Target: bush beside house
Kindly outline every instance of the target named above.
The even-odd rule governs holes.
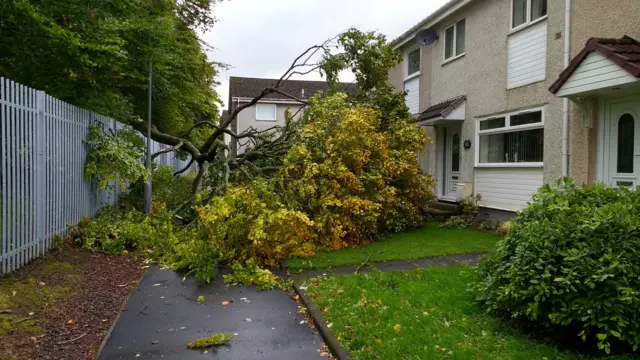
[[[567,179],[557,187],[543,186],[532,202],[511,224],[509,234],[498,246],[496,252],[478,270],[480,281],[475,288],[479,293],[478,299],[485,308],[497,314],[548,330],[568,333],[609,353],[612,348],[624,348],[623,344],[628,344],[636,350],[640,344],[640,227],[640,191],[611,188],[601,185],[579,187]]]

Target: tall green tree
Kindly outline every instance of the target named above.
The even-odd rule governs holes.
[[[217,117],[219,100],[214,90],[216,65],[206,57],[195,30],[211,26],[214,21],[211,12],[215,0],[112,0],[108,1],[88,0],[2,0],[0,6],[0,75],[46,92],[60,99],[128,123],[134,122],[136,118],[146,118],[147,106],[147,80],[149,59],[154,62],[153,113],[154,124],[161,131],[176,135],[184,133],[195,123],[201,121],[214,121]],[[200,129],[189,134],[194,141],[204,138],[208,129]]]

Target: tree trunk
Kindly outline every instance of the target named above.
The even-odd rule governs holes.
[[[201,191],[202,189],[202,185],[203,179],[206,174],[208,170],[209,164],[207,161],[201,161],[203,162],[198,162],[198,173],[193,182],[192,187],[192,191],[194,195]]]

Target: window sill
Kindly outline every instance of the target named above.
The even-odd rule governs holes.
[[[418,72],[408,76],[404,78],[403,82],[406,82],[420,76],[421,74],[421,73],[419,70]]]
[[[465,53],[460,54],[448,59],[444,60],[444,63],[443,61],[442,66],[444,66],[461,58],[465,56],[466,55],[466,51]]]
[[[512,35],[537,24],[547,20],[548,16],[549,15],[546,15],[542,17],[531,22],[526,23],[518,26],[519,27],[512,28],[507,35],[508,36]]]
[[[256,118],[255,120],[257,121],[266,122],[275,122],[278,120],[276,119],[260,119]]]
[[[475,168],[542,168],[544,167],[544,163],[540,162],[541,163],[480,163],[475,165]]]

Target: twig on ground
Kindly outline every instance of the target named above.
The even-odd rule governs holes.
[[[86,333],[84,333],[79,336],[75,338],[68,340],[56,343],[58,344],[56,345],[61,345],[73,342],[78,340],[82,338],[88,334]]]
[[[14,323],[14,324],[18,324],[23,322],[26,321],[34,319],[31,317],[27,317],[22,319],[21,319],[15,322]]]
[[[144,306],[142,308],[136,315],[137,316],[141,314],[143,314],[147,316],[149,315],[145,312],[143,311],[147,308],[148,304],[146,303],[144,303]]]
[[[366,266],[370,260],[374,255],[378,255],[382,253],[387,250],[381,250],[374,254],[372,254],[370,253],[363,263],[360,264],[356,269],[354,273],[354,275],[357,275],[359,271],[362,267]]]
[[[2,309],[4,310],[0,310],[0,314],[8,314],[12,313],[12,310],[8,309]]]

